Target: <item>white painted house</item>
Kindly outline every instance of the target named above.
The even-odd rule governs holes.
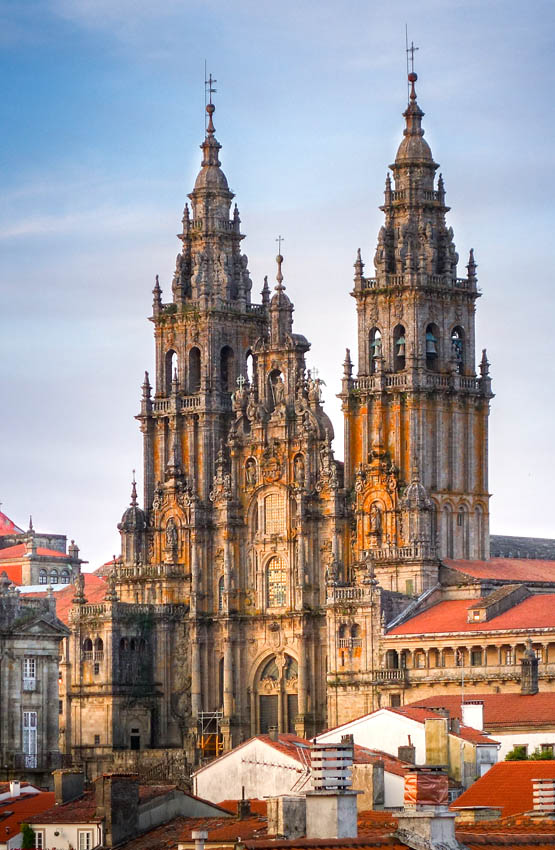
[[[293,734],[280,734],[273,737],[264,734],[252,738],[199,769],[193,775],[193,792],[204,799],[216,802],[245,798],[258,799],[288,795],[302,795],[312,789],[310,770],[310,742]],[[388,807],[402,805],[405,763],[384,753],[355,746],[354,763],[352,768],[353,788],[364,792],[359,798],[359,808]]]
[[[499,744],[481,731],[463,725],[458,721],[450,724],[448,717],[431,708],[406,706],[384,708],[362,716],[318,735],[316,739],[319,743],[338,743],[344,735],[353,735],[355,744],[374,750],[379,749],[393,755],[399,753],[399,748],[413,748],[414,764],[436,763],[446,765],[450,778],[466,787],[498,761]]]

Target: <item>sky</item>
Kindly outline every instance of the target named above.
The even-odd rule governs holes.
[[[3,81],[0,214],[1,510],[25,528],[31,513],[35,528],[74,537],[92,569],[119,552],[118,521],[128,502],[133,467],[142,482],[142,446],[136,420],[144,371],[153,365],[151,290],[157,273],[168,298],[183,207],[199,167],[204,125],[204,61],[217,80],[215,123],[223,167],[239,204],[255,299],[265,275],[275,276],[276,236],[283,235],[285,285],[295,305],[295,329],[313,342],[308,359],[326,383],[324,398],[336,430],[336,456],[342,459],[342,424],[337,398],[346,346],[356,359],[355,306],[350,294],[357,247],[372,268],[386,173],[401,138],[406,97],[405,23],[416,46],[417,89],[427,138],[443,173],[462,276],[469,249],[474,247],[483,297],[478,300],[476,352],[487,346],[493,380],[490,451],[491,531],[497,533],[555,537],[552,497],[555,404],[553,355],[555,191],[555,116],[552,106],[555,6],[551,0],[391,0],[386,4],[365,0],[305,2],[145,0],[0,0],[0,74]]]

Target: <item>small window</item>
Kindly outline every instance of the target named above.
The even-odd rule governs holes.
[[[24,677],[29,678],[36,679],[36,658],[32,657],[24,657]]]
[[[542,753],[548,755],[551,759],[553,756],[554,751],[554,747],[555,745],[553,743],[546,743],[540,745],[541,751]]]
[[[83,659],[86,661],[91,661],[93,657],[93,646],[91,638],[86,638],[83,642]]]
[[[514,664],[513,663],[513,653],[511,649],[505,649],[503,652],[503,662],[506,666]]]
[[[63,714],[63,702],[64,701],[60,700],[58,702],[58,711],[60,715]]]
[[[473,649],[471,652],[471,658],[470,660],[471,666],[482,666],[482,649]]]
[[[401,696],[399,693],[395,693],[390,695],[390,706],[393,707],[400,707],[401,703]]]
[[[100,735],[96,734],[95,736],[94,734],[94,745],[96,746],[100,745]]]
[[[94,665],[94,675],[98,675],[100,672],[100,664],[97,662],[95,662]]]
[[[79,850],[91,850],[92,846],[92,831],[79,831],[78,838]]]
[[[47,584],[48,582],[48,578],[47,571],[43,569],[41,569],[39,573],[39,584]]]
[[[54,569],[50,571],[50,583],[53,584],[58,584],[59,580],[58,571]]]
[[[405,591],[406,595],[410,595],[410,596],[414,595],[414,584],[413,580],[406,580],[405,585]]]
[[[34,844],[35,850],[43,850],[44,846],[44,832],[39,830],[34,830]]]
[[[69,584],[70,582],[70,575],[69,571],[65,569],[61,571],[60,578],[60,583],[63,584]]]
[[[472,620],[475,621],[479,621],[480,619],[480,611],[478,610],[473,610],[472,613]]]

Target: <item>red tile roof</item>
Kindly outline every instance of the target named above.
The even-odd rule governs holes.
[[[16,560],[21,558],[27,554],[28,550],[25,543],[21,543],[5,548],[0,548],[0,561],[9,560]],[[55,550],[42,547],[36,547],[36,554],[44,557],[53,558],[61,558],[68,559],[68,555],[58,550]]]
[[[462,807],[486,806],[499,807],[502,811],[502,817],[523,813],[533,809],[533,794],[532,778],[555,778],[555,761],[503,761],[493,765],[486,774],[473,783],[450,807],[454,811]]]
[[[541,582],[555,582],[555,561],[549,561],[530,559],[515,559],[493,558],[487,561],[477,561],[446,559],[444,563],[448,566],[475,578],[487,578],[520,582],[528,582],[532,581]]]
[[[29,824],[37,824],[96,823],[101,822],[102,818],[96,816],[96,806],[95,793],[90,790],[77,799],[63,804],[54,805],[46,811],[29,819]]]
[[[107,584],[105,580],[98,576],[92,573],[83,573],[85,584],[85,588],[84,593],[87,600],[91,604],[103,601],[107,590]],[[75,595],[75,586],[69,583],[63,590],[57,591],[55,595],[56,607],[56,616],[67,625],[69,624],[69,611],[72,606],[72,601]],[[46,591],[38,591],[40,592],[22,593],[22,596],[35,597],[46,597]]]
[[[555,692],[542,692],[532,695],[525,695],[520,693],[484,694],[466,694],[466,701],[479,700],[484,703],[484,730],[491,731],[522,726],[546,726],[555,727]],[[456,695],[438,695],[419,700],[409,705],[442,708],[447,709],[452,717],[461,718],[461,697]]]
[[[17,526],[16,526],[14,522],[2,512],[0,510],[0,536],[23,533],[23,530]]]
[[[11,564],[7,565],[3,564],[0,567],[0,575],[5,573],[8,579],[13,583],[18,586],[22,584],[22,564]]]
[[[515,606],[486,622],[467,622],[468,610],[476,606],[478,600],[452,600],[440,602],[390,630],[388,636],[404,635],[445,634],[460,632],[479,632],[501,630],[511,631],[515,629],[536,629],[555,628],[555,594],[537,594],[527,598]]]
[[[55,801],[55,794],[51,792],[41,792],[37,794],[25,794],[15,798],[10,798],[0,801],[0,842],[5,843],[20,832],[21,823],[29,822],[33,815],[40,817],[39,813],[51,808]]]
[[[252,813],[259,815],[266,816],[267,812],[267,800],[249,799],[250,808]],[[235,815],[239,812],[238,811],[240,801],[230,799],[218,803],[217,805]]]

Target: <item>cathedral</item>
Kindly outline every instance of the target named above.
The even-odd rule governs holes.
[[[145,373],[138,421],[143,436],[144,492],[140,507],[135,481],[120,525],[122,549],[109,571],[104,601],[88,603],[83,580],[78,580],[70,616],[72,634],[64,659],[64,729],[66,749],[94,775],[111,764],[114,751],[182,749],[194,764],[272,727],[305,737],[382,705],[397,705],[459,685],[461,662],[488,688],[519,688],[517,665],[526,650],[514,635],[483,645],[484,622],[555,588],[555,564],[523,580],[489,559],[488,418],[492,390],[485,350],[476,369],[474,318],[479,289],[472,250],[461,278],[452,228],[448,226],[445,185],[425,138],[412,72],[403,136],[385,183],[382,224],[370,276],[359,251],[354,266],[354,296],[358,320],[356,371],[347,349],[341,389],[345,444],[344,464],[333,457],[333,425],[323,409],[320,380],[305,367],[309,341],[293,325],[293,307],[279,252],[274,286],[265,278],[260,303],[254,303],[239,211],[221,166],[212,101],[208,105],[200,171],[183,214],[175,272],[166,293],[156,277],[150,321],[154,327],[155,373]],[[461,601],[475,628],[438,645],[437,632],[410,631],[410,623]],[[541,638],[546,688],[555,676],[555,643],[550,643],[548,623]]]

